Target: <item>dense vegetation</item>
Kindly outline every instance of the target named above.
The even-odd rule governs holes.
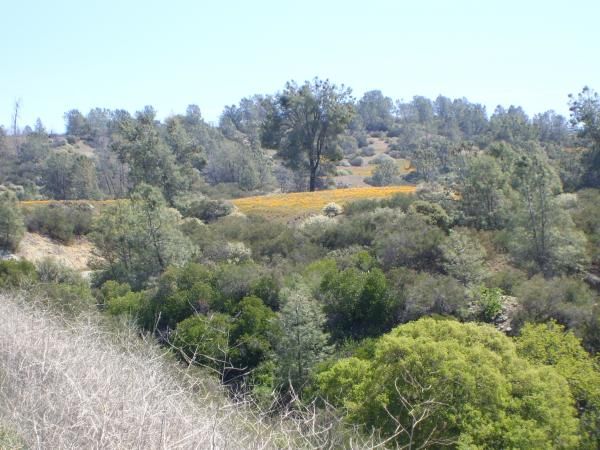
[[[70,313],[98,307],[107,317],[127,317],[189,366],[200,366],[216,376],[233,394],[251,398],[274,416],[292,405],[334,406],[347,424],[356,425],[364,435],[380,435],[390,446],[484,448],[597,448],[600,444],[600,304],[600,97],[588,88],[570,98],[571,120],[549,111],[529,118],[520,107],[497,108],[489,118],[483,106],[460,99],[414,97],[411,102],[395,102],[374,90],[355,102],[347,88],[316,80],[300,85],[291,82],[276,96],[254,96],[224,110],[218,128],[204,123],[197,106],[160,122],[150,106],[135,114],[95,109],[85,116],[75,110],[66,113],[67,136],[47,136],[41,123],[17,136],[1,135],[0,200],[0,245],[9,252],[16,249],[26,227],[65,242],[84,234],[94,243],[97,252],[91,286],[77,275],[47,260],[37,265],[8,261],[0,263],[0,287],[45,292],[48,303]],[[324,206],[322,214],[299,214],[288,222],[264,215],[235,213],[228,199],[280,190],[284,192],[333,188],[338,168],[362,163],[362,157],[377,161],[368,182],[376,186],[402,183],[415,185],[414,193]],[[73,202],[21,207],[16,199],[65,200],[111,198],[121,199],[95,209]],[[408,159],[413,169],[401,175],[395,160]],[[376,139],[387,147],[378,155],[371,145]]]

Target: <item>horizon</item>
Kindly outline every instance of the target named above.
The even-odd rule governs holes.
[[[324,4],[311,0],[282,7],[273,0],[250,3],[233,1],[226,6],[177,1],[167,8],[155,1],[132,1],[124,5],[111,0],[98,5],[81,5],[71,0],[62,0],[51,4],[31,2],[25,5],[12,4],[5,7],[6,24],[0,32],[3,42],[10,42],[3,51],[7,68],[0,73],[0,124],[9,129],[15,99],[21,99],[20,127],[33,126],[38,116],[49,131],[64,133],[64,113],[75,108],[85,114],[92,108],[125,109],[132,113],[152,104],[161,119],[184,111],[188,104],[198,104],[206,122],[216,124],[224,107],[256,94],[272,94],[283,89],[285,82],[293,79],[299,82],[318,76],[350,87],[358,100],[366,90],[379,90],[394,100],[409,101],[413,96],[463,98],[485,105],[489,117],[497,106],[521,106],[530,117],[551,109],[568,118],[568,93],[576,94],[585,86],[600,90],[600,62],[593,56],[600,33],[594,22],[600,7],[595,1],[579,1],[576,6],[533,1],[524,6],[515,0],[490,5],[464,0],[450,4],[432,0],[415,5],[403,5],[398,2],[375,0],[367,9],[337,1]]]

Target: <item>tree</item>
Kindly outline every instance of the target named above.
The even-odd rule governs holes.
[[[75,136],[81,138],[88,136],[90,132],[90,129],[86,119],[80,111],[75,109],[69,111],[64,114],[64,118],[66,123],[66,134],[68,135]]]
[[[109,272],[112,279],[128,282],[134,288],[141,288],[150,277],[159,275],[170,265],[181,265],[190,258],[193,248],[188,239],[184,237],[177,227],[181,215],[175,210],[167,208],[164,198],[156,188],[143,184],[131,193],[131,200],[119,202],[104,209],[96,222],[96,230],[91,236],[99,254],[103,259],[101,267]]]
[[[11,251],[16,250],[24,234],[25,230],[23,219],[15,194],[9,191],[4,192],[0,192],[0,249]]]
[[[513,182],[520,196],[520,200],[512,218],[512,231],[517,235],[510,242],[511,251],[521,264],[531,263],[547,275],[581,271],[589,262],[585,251],[586,241],[584,235],[575,228],[572,218],[557,202],[556,196],[561,190],[560,180],[553,169],[542,154],[538,153],[531,156],[522,155],[516,163]]]
[[[582,448],[596,449],[600,447],[600,364],[584,350],[579,339],[571,332],[566,332],[563,326],[552,321],[545,324],[525,324],[517,340],[517,349],[519,354],[533,363],[546,365],[554,367],[568,382],[577,405],[583,437]]]
[[[325,357],[328,350],[327,346],[328,336],[323,330],[325,325],[325,316],[316,301],[301,289],[288,294],[280,313],[280,320],[283,334],[276,346],[277,359],[279,371],[279,380],[282,385],[290,384],[298,391],[304,386],[313,372],[314,366]]]
[[[600,187],[600,95],[586,86],[577,96],[569,95],[570,100],[571,122],[574,126],[580,126],[579,133],[582,138],[587,141],[591,148],[589,153],[586,156],[587,167],[586,174],[584,178],[584,185],[591,187]]]
[[[279,143],[279,154],[294,166],[307,166],[310,174],[309,183],[309,191],[315,191],[317,184],[317,175],[323,157],[336,159],[340,156],[334,153],[335,148],[333,142],[337,136],[343,132],[353,115],[354,108],[350,89],[343,86],[339,87],[327,80],[322,80],[315,78],[312,83],[307,81],[301,86],[294,82],[288,82],[283,93],[279,94],[277,100],[277,119],[272,121],[277,126],[281,128],[280,132],[282,139]]]
[[[579,448],[578,421],[573,399],[567,382],[554,368],[531,363],[517,354],[515,343],[489,325],[465,324],[450,320],[422,319],[416,322],[397,327],[374,343],[372,350],[339,361],[318,373],[315,378],[321,394],[335,405],[345,408],[351,422],[363,425],[367,431],[380,431],[400,448],[411,449],[453,446],[460,448]]]
[[[126,116],[118,125],[119,131],[112,145],[113,150],[117,153],[121,162],[129,164],[129,177],[135,187],[142,183],[158,187],[170,203],[180,191],[188,189],[190,181],[184,174],[173,153],[163,138],[156,123],[156,113],[154,109],[148,106],[144,110],[137,113],[135,119]]]
[[[458,180],[459,184],[461,209],[466,223],[482,229],[498,229],[505,223],[505,212],[508,207],[510,198],[510,188],[508,184],[508,175],[502,169],[497,159],[487,155],[467,158],[464,173]]]
[[[485,274],[484,260],[486,255],[485,249],[478,240],[476,236],[465,230],[459,229],[455,229],[450,232],[449,236],[441,245],[441,250],[443,258],[443,266],[447,273],[460,281],[466,286],[471,286],[479,284],[482,280]]]
[[[393,122],[392,110],[393,108],[393,103],[392,99],[383,95],[381,91],[376,90],[366,92],[357,104],[357,111],[363,122],[367,131],[387,131]]]
[[[46,193],[56,199],[64,200],[81,199],[92,199],[98,197],[98,187],[96,173],[96,169],[93,160],[83,155],[79,155],[72,152],[58,151],[53,153],[45,160],[42,171],[42,177]]]
[[[381,163],[377,164],[372,176],[368,181],[375,186],[387,186],[392,184],[397,181],[399,173],[398,165],[395,160],[384,159]]]
[[[389,295],[385,276],[381,270],[375,269],[364,272],[354,268],[350,268],[340,272],[330,272],[326,273],[321,283],[320,291],[323,298],[324,310],[328,317],[328,327],[331,331],[332,338],[339,341],[349,338],[359,339],[369,336],[377,336],[390,328],[396,316],[397,305]]]

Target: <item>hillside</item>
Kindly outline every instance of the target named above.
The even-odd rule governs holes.
[[[0,293],[0,314],[4,319],[0,334],[0,447],[9,442],[23,441],[28,448],[107,448],[190,449],[195,448],[248,449],[291,448],[319,446],[318,429],[299,433],[302,418],[271,422],[260,417],[253,407],[226,399],[219,385],[206,375],[183,369],[156,344],[138,338],[135,331],[124,326],[107,325],[97,314],[73,320],[32,304],[35,299]]]

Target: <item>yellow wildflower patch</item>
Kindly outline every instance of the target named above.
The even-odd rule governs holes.
[[[415,192],[415,186],[366,187],[306,192],[260,196],[236,199],[231,202],[242,212],[246,214],[256,214],[274,218],[289,219],[311,213],[318,213],[326,204],[333,202],[342,205],[352,201],[363,199],[385,198],[398,194],[411,194]]]

